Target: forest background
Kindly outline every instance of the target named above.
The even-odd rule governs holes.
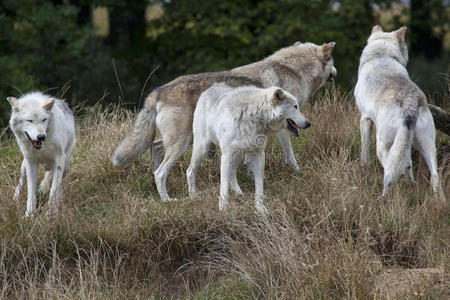
[[[331,41],[338,43],[333,54],[338,71],[337,84],[349,92],[356,82],[359,57],[374,24],[381,24],[387,32],[405,24],[409,29],[407,34],[410,56],[408,68],[413,79],[435,103],[448,106],[442,98],[448,91],[450,52],[450,0],[413,0],[409,1],[365,0],[356,1],[344,0],[264,0],[260,1],[176,0],[171,1],[139,0],[128,1],[106,0],[70,0],[54,1],[32,0],[1,0],[0,7],[0,97],[17,96],[34,89],[45,90],[52,94],[62,95],[73,106],[81,102],[90,105],[102,105],[119,102],[130,108],[140,108],[147,94],[154,88],[184,74],[223,70],[260,60],[279,49],[299,41],[308,41],[320,44]],[[0,125],[5,126],[11,109],[6,101],[0,101]]]

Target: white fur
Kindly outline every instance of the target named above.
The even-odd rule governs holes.
[[[374,27],[361,56],[357,83],[355,89],[356,102],[361,114],[360,128],[361,132],[361,163],[364,167],[370,164],[370,134],[372,122],[376,125],[376,141],[377,155],[384,169],[384,184],[383,195],[387,195],[390,191],[392,185],[400,175],[405,174],[409,180],[413,181],[411,157],[411,147],[414,143],[427,162],[431,175],[431,184],[434,191],[445,201],[437,170],[435,139],[435,129],[433,119],[428,107],[425,95],[411,80],[406,69],[408,58],[407,46],[404,39],[406,26],[392,32],[384,32],[379,25]]]
[[[44,164],[46,169],[45,175],[39,187],[39,191],[44,192],[50,191],[49,207],[51,212],[57,212],[61,196],[60,186],[62,181],[63,173],[67,173],[70,167],[73,153],[76,141],[74,120],[73,115],[65,102],[51,97],[40,92],[34,92],[23,95],[19,100],[12,97],[7,97],[12,107],[12,113],[10,121],[10,125],[24,158],[21,168],[21,176],[13,198],[18,199],[26,175],[28,193],[27,202],[26,217],[34,212],[37,206],[36,199],[36,194],[37,172],[39,164]],[[41,142],[41,149],[34,148],[31,140],[37,141],[39,135],[46,138]]]
[[[200,162],[212,144],[219,146],[222,152],[221,163],[221,181],[219,207],[222,211],[228,207],[228,193],[229,185],[238,194],[243,194],[236,180],[236,168],[246,153],[250,153],[253,160],[251,165],[255,180],[255,205],[257,210],[264,213],[266,209],[263,203],[263,184],[265,159],[264,154],[268,134],[275,134],[286,126],[285,123],[287,118],[292,119],[298,127],[304,128],[310,124],[299,111],[297,100],[292,94],[277,87],[272,87],[264,89],[251,86],[233,88],[221,83],[212,86],[200,96],[194,113],[193,130],[194,142],[191,163],[187,171],[187,177],[190,197],[196,195],[195,178]]]

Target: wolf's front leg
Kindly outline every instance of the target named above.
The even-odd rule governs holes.
[[[255,206],[258,211],[263,214],[267,214],[267,209],[263,202],[264,196],[263,185],[264,175],[265,159],[265,155],[264,150],[260,150],[255,155],[253,170],[255,182]]]
[[[300,169],[297,163],[293,150],[291,143],[290,136],[290,132],[286,129],[281,129],[277,135],[278,141],[280,142],[281,148],[285,156],[285,163],[292,167],[295,171],[299,171]]]
[[[226,210],[228,206],[229,188],[230,179],[232,167],[232,163],[233,155],[231,151],[224,150],[222,153],[221,160],[221,166],[220,181],[221,183],[220,188],[219,209],[222,210]]]
[[[52,184],[50,190],[48,206],[49,210],[48,213],[50,214],[58,212],[62,191],[61,190],[61,185],[64,169],[65,159],[65,155],[59,155],[55,160],[53,167],[52,174],[53,172]]]
[[[13,200],[17,200],[20,194],[20,192],[23,186],[26,174],[26,163],[25,158],[22,162],[21,167],[21,174],[18,185],[17,186],[15,190],[14,197],[13,195]]]
[[[26,168],[28,196],[27,197],[27,209],[25,215],[25,216],[29,216],[36,210],[37,202],[36,198],[37,176],[38,166],[36,163],[32,163],[28,161],[26,161]]]

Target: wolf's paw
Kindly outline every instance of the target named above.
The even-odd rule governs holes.
[[[268,214],[268,210],[266,206],[264,205],[262,201],[257,201],[255,205],[256,209],[258,212],[259,213],[265,216],[266,215]]]
[[[49,193],[50,189],[50,186],[45,184],[40,183],[42,184],[39,185],[38,192],[38,193],[45,194]]]
[[[58,207],[53,205],[49,205],[46,211],[46,215],[49,216],[54,216],[58,214]]]
[[[219,199],[219,209],[220,211],[224,211],[227,210],[228,206],[228,201],[223,199]]]
[[[285,159],[285,164],[291,167],[294,171],[298,172],[302,172],[300,170],[300,168],[297,163],[295,159]]]
[[[231,187],[232,189],[235,194],[240,196],[244,194],[243,193],[239,185],[235,184],[237,185],[232,185]]]
[[[169,198],[162,198],[162,202],[175,202],[179,200],[177,198],[173,198],[167,197]]]

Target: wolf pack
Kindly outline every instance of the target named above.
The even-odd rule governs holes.
[[[337,74],[332,55],[335,42],[319,44],[297,42],[292,45],[277,51],[263,60],[226,71],[181,76],[170,82],[153,90],[147,98],[129,133],[116,149],[112,158],[112,164],[116,167],[129,163],[147,151],[151,153],[155,183],[162,201],[176,200],[168,195],[166,180],[170,170],[193,143],[191,162],[186,172],[189,196],[197,197],[196,176],[203,157],[216,147],[221,149],[219,210],[226,210],[228,206],[229,188],[239,195],[243,194],[236,177],[237,168],[242,161],[254,175],[255,187],[255,208],[262,214],[266,214],[263,187],[266,143],[269,136],[276,136],[284,154],[286,164],[295,170],[300,170],[291,143],[291,135],[298,136],[298,129],[305,129],[312,125],[301,112],[302,107],[314,93],[328,81],[332,81]],[[408,52],[405,40],[406,26],[391,32],[384,32],[380,25],[375,25],[360,58],[357,83],[354,92],[357,106],[361,114],[360,124],[361,140],[361,165],[368,166],[370,161],[371,126],[375,124],[377,156],[384,169],[383,188],[382,196],[388,196],[394,184],[401,175],[413,181],[411,150],[413,144],[424,158],[429,168],[431,188],[440,200],[446,201],[438,174],[435,140],[436,133],[432,116],[428,107],[426,96],[410,78],[406,69]],[[40,92],[32,92],[18,98],[7,97],[12,109],[10,125],[24,158],[21,167],[20,177],[13,199],[18,199],[26,179],[27,185],[26,217],[32,215],[37,209],[36,192],[49,193],[48,212],[56,214],[61,201],[63,176],[69,172],[76,142],[74,117],[69,107],[64,101]],[[37,190],[38,164],[43,164],[45,168],[43,179]],[[160,139],[154,140],[158,132]]]

